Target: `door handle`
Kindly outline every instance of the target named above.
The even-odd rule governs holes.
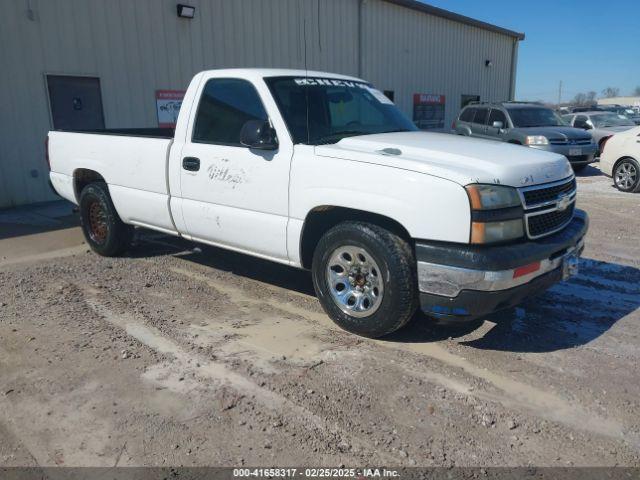
[[[198,171],[200,168],[200,161],[198,158],[194,157],[185,157],[182,162],[183,169],[190,171]]]

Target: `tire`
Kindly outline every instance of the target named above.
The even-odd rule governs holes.
[[[581,165],[572,165],[574,172],[582,172],[588,165],[589,164],[585,164]]]
[[[634,159],[630,157],[627,157],[620,160],[615,164],[612,177],[613,177],[614,183],[617,189],[623,192],[631,193],[640,191],[640,164]]]
[[[107,185],[102,182],[96,182],[88,185],[81,191],[79,205],[81,226],[87,243],[93,251],[102,256],[110,257],[122,254],[131,244],[133,233],[133,227],[124,224],[118,215],[109,194]]]
[[[348,221],[337,225],[325,233],[318,244],[313,255],[312,274],[315,291],[324,310],[335,323],[345,330],[358,335],[373,338],[384,336],[404,326],[412,317],[418,306],[418,290],[416,264],[411,247],[404,239],[381,227],[369,223]]]

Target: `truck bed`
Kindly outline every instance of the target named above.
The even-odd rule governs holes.
[[[137,137],[160,138],[173,138],[175,133],[175,128],[118,128],[116,129],[107,129],[85,130],[66,130],[58,129],[57,132],[80,133],[105,135],[128,136]]]
[[[167,163],[170,147],[173,142],[173,129],[106,129],[105,130],[73,132],[65,131],[53,131],[49,133],[49,153],[51,165],[51,180],[59,194],[71,201],[77,202],[79,193],[75,189],[73,181],[77,168],[97,172],[103,177],[109,188],[115,207],[124,222],[145,226],[150,219],[152,224],[170,232],[174,229],[169,210],[169,191],[167,177]]]

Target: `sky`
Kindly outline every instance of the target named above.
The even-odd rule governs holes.
[[[525,34],[525,40],[520,43],[517,73],[516,100],[542,100],[556,103],[558,99],[559,81],[563,82],[562,101],[568,101],[581,92],[596,91],[599,98],[603,89],[610,86],[620,88],[620,95],[630,95],[635,88],[640,85],[640,0],[460,0],[426,0],[425,3]]]

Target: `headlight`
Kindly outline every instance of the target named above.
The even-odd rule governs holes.
[[[525,144],[528,145],[548,145],[549,143],[547,137],[540,135],[535,135],[533,136],[527,136],[525,139]]]
[[[465,187],[469,197],[471,208],[471,234],[470,241],[474,244],[481,244],[501,242],[521,238],[524,234],[522,202],[515,188],[497,185],[486,185],[475,184]]]
[[[472,209],[477,210],[483,210],[514,207],[522,205],[520,198],[515,188],[496,185],[489,185],[473,184],[465,187],[469,197]]]
[[[521,238],[524,235],[523,218],[497,222],[472,222],[471,237],[471,243],[476,244],[482,244],[500,242]]]

